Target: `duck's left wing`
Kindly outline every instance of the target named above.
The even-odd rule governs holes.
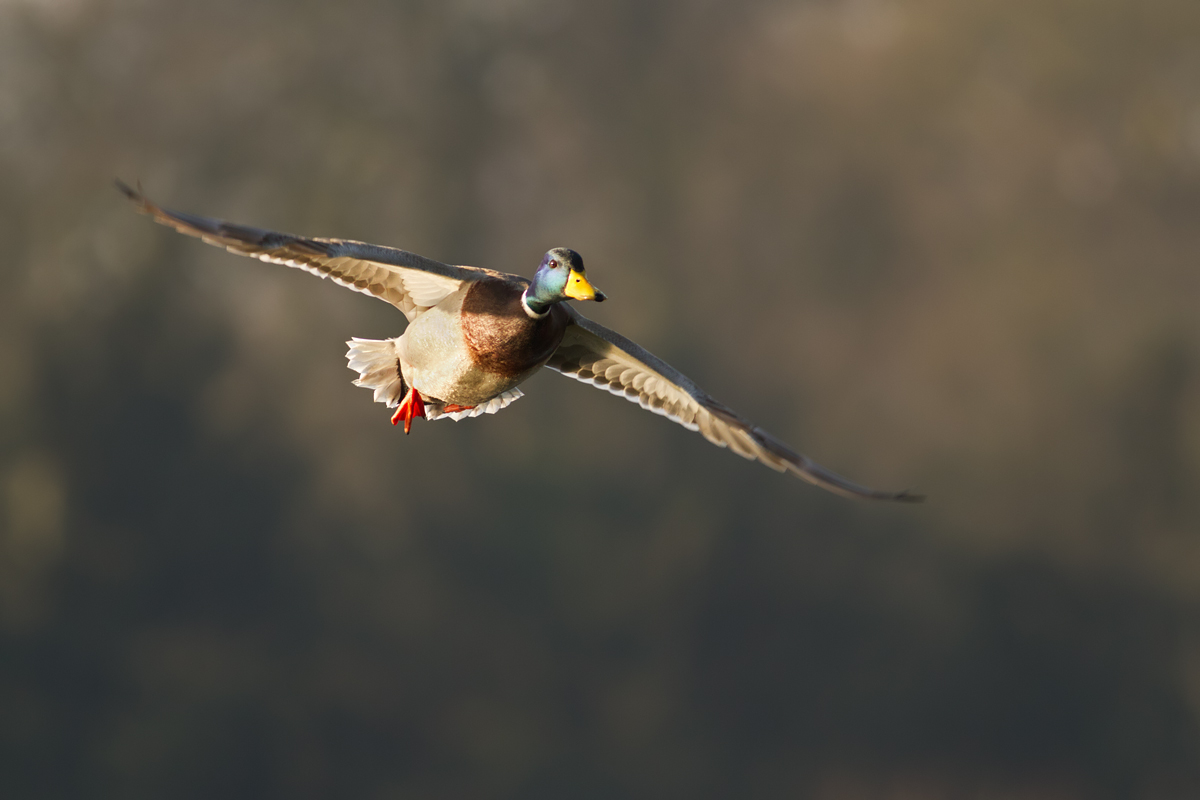
[[[906,502],[921,502],[924,497],[907,491],[896,493],[873,490],[854,483],[794,451],[773,436],[752,424],[709,396],[680,372],[627,338],[588,319],[569,307],[572,320],[560,345],[547,364],[550,368],[575,379],[602,388],[699,432],[718,447],[727,447],[744,458],[755,459],[780,472],[789,472],[802,479],[842,496]]]
[[[305,237],[262,229],[165,209],[149,201],[141,192],[117,180],[116,185],[134,204],[138,210],[151,216],[160,223],[237,254],[300,269],[330,280],[344,287],[376,297],[398,307],[410,321],[458,289],[464,282],[507,277],[501,273],[472,267],[452,266],[401,249],[348,240]]]

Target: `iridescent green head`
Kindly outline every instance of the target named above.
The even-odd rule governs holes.
[[[607,297],[588,282],[582,259],[576,251],[566,248],[555,248],[546,253],[530,285],[524,293],[525,304],[533,315],[540,316],[546,313],[551,305],[568,299],[604,301]]]

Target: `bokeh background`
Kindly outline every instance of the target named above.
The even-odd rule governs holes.
[[[1200,796],[1200,10],[1194,0],[616,0],[282,1],[4,0],[0,7],[0,794],[7,798],[989,798],[1183,798]],[[360,239],[528,275],[549,246],[573,246],[612,301],[583,309],[681,368],[717,397],[823,463],[870,486],[927,491],[924,507],[852,503],[742,460],[630,404],[548,372],[529,381],[526,397],[496,417],[397,431],[344,366],[345,339],[398,335],[404,320],[389,306],[298,272],[231,256],[151,224],[113,191],[112,177],[137,180],[163,205],[285,231]]]

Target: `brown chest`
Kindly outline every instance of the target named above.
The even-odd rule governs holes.
[[[541,365],[551,356],[561,341],[569,319],[567,311],[558,305],[552,306],[549,313],[541,319],[532,319],[523,310],[520,299],[526,284],[516,282],[480,281],[471,285],[462,301],[461,322],[464,339],[475,365],[482,370],[503,376],[517,376]]]

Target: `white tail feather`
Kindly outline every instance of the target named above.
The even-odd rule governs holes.
[[[350,348],[346,355],[349,368],[359,373],[359,379],[353,381],[354,385],[374,389],[374,400],[385,404],[389,407],[396,407],[408,391],[401,374],[398,354],[395,345],[395,340],[372,340],[355,338],[347,343]]]

